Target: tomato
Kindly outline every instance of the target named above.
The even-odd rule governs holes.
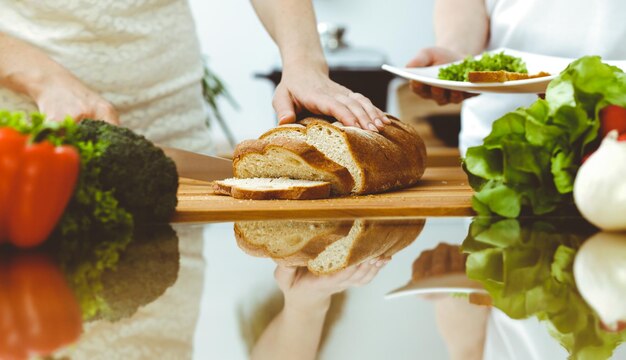
[[[620,141],[626,141],[626,133],[624,133],[620,135],[617,140]]]
[[[620,135],[626,133],[626,108],[620,106],[614,105],[608,105],[600,111],[600,120],[601,124],[600,133],[602,140],[611,130],[617,130]]]

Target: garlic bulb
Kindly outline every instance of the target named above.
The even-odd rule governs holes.
[[[617,231],[626,230],[626,142],[617,142],[617,131],[612,131],[606,136],[598,150],[588,158],[586,162],[579,169],[574,186],[574,200],[579,210],[588,221],[601,229],[609,231]]]
[[[587,303],[595,310],[604,324],[610,329],[614,330],[618,327],[618,323],[626,321],[626,261],[626,233],[610,233],[602,232],[596,234],[586,241],[579,250],[574,261],[573,271],[575,280],[578,290]]]

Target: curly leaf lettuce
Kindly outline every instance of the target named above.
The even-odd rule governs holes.
[[[602,63],[599,57],[589,56],[573,61],[548,87],[545,100],[540,99],[526,108],[520,108],[497,119],[493,124],[491,133],[484,139],[483,145],[469,148],[462,165],[468,175],[471,187],[476,191],[473,201],[474,209],[481,215],[495,214],[512,218],[518,217],[525,210],[538,216],[573,207],[572,193],[574,180],[583,156],[597,138],[599,126],[599,111],[610,103],[626,107],[626,74],[619,68]]]
[[[481,283],[492,297],[493,305],[513,319],[523,319],[535,316],[547,325],[550,333],[570,354],[570,359],[608,359],[616,347],[626,339],[626,332],[616,333],[607,332],[601,329],[599,318],[587,304],[577,291],[572,268],[576,252],[586,238],[596,230],[584,222],[575,224],[566,220],[537,221],[494,218],[477,218],[472,224],[468,235],[463,244],[463,251],[469,253],[466,265],[466,269],[468,277]]]
[[[504,54],[504,52],[499,53],[485,53],[478,59],[471,56],[466,57],[462,62],[456,63],[439,69],[438,78],[440,79],[456,81],[469,81],[468,73],[472,71],[495,71],[502,70],[511,72],[528,73],[525,62],[520,58]]]

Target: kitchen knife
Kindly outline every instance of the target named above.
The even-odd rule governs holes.
[[[186,178],[205,181],[211,181],[224,179],[233,177],[232,161],[228,159],[201,154],[170,147],[163,146],[159,146],[165,153],[169,157],[175,162],[179,176]]]

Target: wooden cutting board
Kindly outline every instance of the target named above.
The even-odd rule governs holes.
[[[249,200],[238,200],[230,197],[213,194],[210,183],[186,179],[181,179],[178,195],[179,202],[174,222],[193,222],[226,221],[254,219],[305,218],[337,218],[391,216],[470,216],[474,214],[471,208],[471,198],[473,193],[467,182],[467,178],[461,168],[457,167],[436,167],[427,169],[421,181],[414,187],[389,193],[318,200],[271,200],[267,201]]]

